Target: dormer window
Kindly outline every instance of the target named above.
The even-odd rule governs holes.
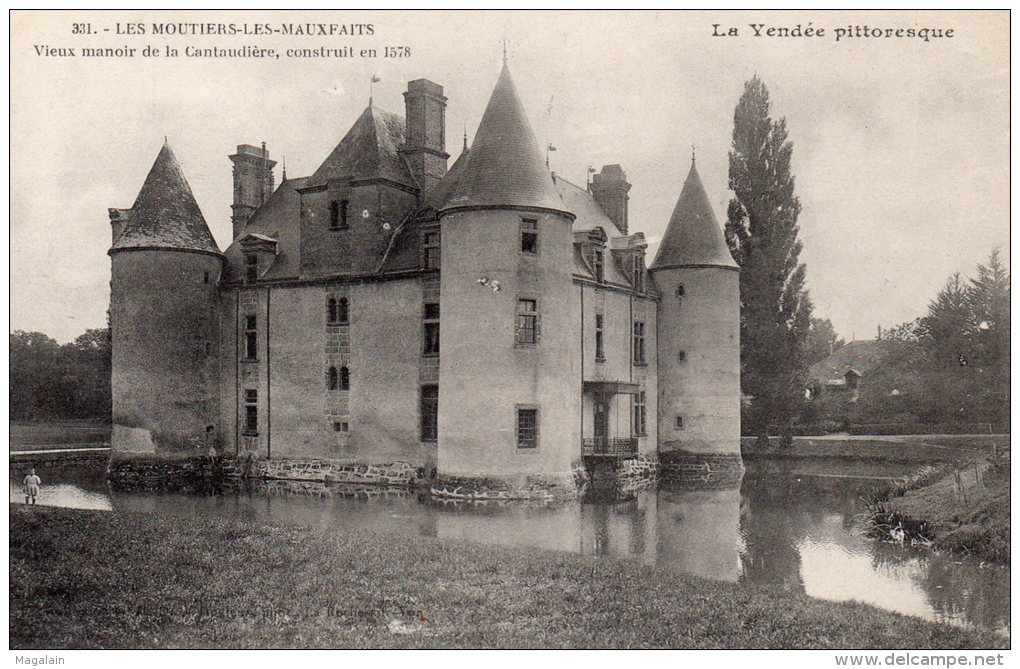
[[[337,230],[344,229],[348,229],[349,225],[348,220],[348,200],[344,199],[339,201],[335,200],[330,202],[330,229]]]
[[[634,289],[639,292],[644,292],[645,288],[645,283],[644,260],[642,254],[635,254],[633,260],[633,279]]]
[[[601,249],[595,249],[593,262],[596,281],[600,283],[604,282],[604,251]]]

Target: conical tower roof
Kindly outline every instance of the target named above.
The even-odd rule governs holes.
[[[558,195],[551,175],[543,160],[539,146],[513,82],[505,62],[484,113],[466,162],[454,188],[443,204],[441,208],[473,207],[525,206],[564,210],[564,206]]]
[[[691,167],[650,270],[691,266],[714,266],[739,269],[732,257],[693,160]]]
[[[412,187],[418,187],[399,153],[400,146],[404,143],[405,123],[403,117],[377,108],[370,103],[337,146],[308,180],[307,186],[325,185],[330,179],[369,179],[382,178]]]
[[[111,250],[138,248],[153,248],[200,251],[219,254],[219,250],[180,166],[168,143],[164,143],[130,211],[128,223],[115,241]]]

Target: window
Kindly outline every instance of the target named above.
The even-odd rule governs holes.
[[[421,437],[421,441],[436,441],[438,436],[438,404],[439,392],[438,385],[422,385],[420,393]]]
[[[682,362],[686,361],[687,355],[686,357],[686,353],[683,349],[678,352],[677,359],[678,357],[678,362]]]
[[[347,298],[340,298],[337,303],[337,324],[342,325],[349,325],[349,302]]]
[[[645,323],[636,320],[633,325],[633,354],[634,364],[639,365],[645,364]]]
[[[518,299],[516,343],[521,344],[537,344],[538,338],[538,323],[537,300],[531,299]]]
[[[596,280],[600,283],[604,281],[604,253],[602,249],[596,249],[594,255],[594,268]]]
[[[639,254],[635,254],[633,261],[633,273],[634,281],[633,281],[635,290],[639,292],[644,292],[645,288],[644,271],[644,266],[643,257]]]
[[[204,345],[205,347],[205,355],[207,356],[211,355],[211,342],[206,341]]]
[[[350,389],[350,374],[348,366],[342,366],[339,371],[339,390],[346,391]]]
[[[645,391],[641,391],[633,396],[633,431],[635,436],[644,436],[647,434],[646,429],[646,420],[647,416],[646,409],[646,395]]]
[[[336,230],[349,228],[348,219],[348,200],[341,200],[339,201],[331,201],[330,206],[330,229]]]
[[[595,335],[595,355],[596,361],[605,361],[604,340],[604,314],[596,314]]]
[[[249,435],[257,434],[258,428],[258,391],[254,389],[246,389],[244,397],[245,411],[245,415],[244,434]]]
[[[336,324],[338,321],[338,306],[336,298],[329,298],[327,305],[328,319],[328,323],[332,324]]]
[[[349,431],[349,423],[346,421],[338,421],[333,423],[333,427],[334,431],[339,432],[343,432],[345,433]]]
[[[331,366],[328,370],[327,377],[327,388],[330,390],[337,390],[339,383],[339,377],[337,369],[335,366]]]
[[[423,245],[423,264],[425,269],[439,269],[441,264],[441,258],[440,235],[437,231],[424,234]]]
[[[253,253],[245,254],[245,280],[247,284],[255,283],[258,279],[258,259],[257,254]]]
[[[530,219],[526,218],[521,220],[521,232],[520,236],[521,252],[525,253],[538,254],[538,223],[537,219]]]
[[[258,340],[257,325],[257,318],[253,315],[247,315],[245,318],[245,360],[257,360],[257,344]]]
[[[423,313],[423,346],[422,353],[426,356],[434,356],[439,354],[440,348],[440,324],[439,320],[440,312],[439,304],[435,303],[424,304]]]
[[[204,274],[203,281],[205,285],[209,284],[210,279],[210,275],[209,271],[205,271]]]
[[[534,449],[538,447],[538,410],[534,408],[517,408],[517,447],[520,449]]]
[[[678,415],[675,419],[675,430],[684,430],[684,421],[683,417]]]

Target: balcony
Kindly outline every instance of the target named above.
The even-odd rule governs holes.
[[[638,454],[637,438],[625,438],[594,437],[583,439],[583,457],[624,458],[633,457]]]

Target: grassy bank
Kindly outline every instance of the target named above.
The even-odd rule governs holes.
[[[522,647],[935,648],[1004,647],[1007,639],[888,613],[860,604],[829,603],[777,590],[757,590],[697,579],[632,563],[559,553],[464,545],[433,539],[356,531],[328,535],[305,528],[232,523],[210,518],[188,519],[145,514],[111,513],[12,506],[10,542],[10,647]]]
[[[824,458],[863,461],[867,460],[900,463],[962,462],[970,460],[977,454],[989,452],[994,444],[1008,449],[1009,435],[909,435],[887,436],[848,436],[831,435],[820,437],[794,437],[792,446],[782,447],[778,438],[772,438],[767,448],[758,447],[754,438],[745,437],[741,439],[742,454],[745,459],[802,458]]]
[[[58,449],[63,448],[109,446],[111,429],[108,425],[99,424],[93,421],[79,420],[65,420],[61,421],[30,423],[10,422],[10,451]]]
[[[885,523],[891,525],[899,524],[931,541],[935,547],[970,554],[983,559],[1008,563],[1010,559],[1010,476],[1008,459],[995,467],[988,458],[980,458],[969,466],[953,467],[937,480],[906,491],[881,503],[887,516]]]

